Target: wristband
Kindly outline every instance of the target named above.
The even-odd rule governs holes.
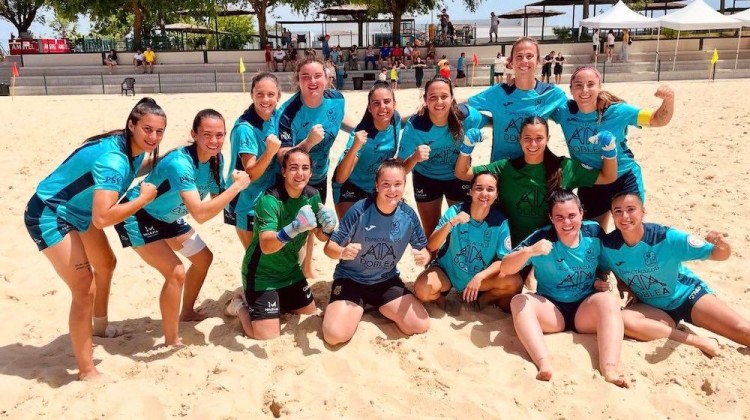
[[[468,146],[468,145],[462,143],[460,146],[459,151],[459,153],[466,156],[470,156],[473,151],[474,147],[472,144],[472,146]]]
[[[284,244],[288,243],[292,238],[282,229],[276,233],[276,237],[278,241]]]

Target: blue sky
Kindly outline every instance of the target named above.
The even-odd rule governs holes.
[[[461,2],[447,1],[447,8],[452,20],[487,20],[491,12],[502,13],[520,8],[525,4],[533,2],[529,0],[503,0],[501,7],[496,0],[484,0],[475,13],[469,12]],[[274,10],[268,20],[283,20],[304,19],[304,16],[295,15],[287,8],[281,7]],[[11,33],[15,33],[15,28],[8,22],[0,19],[0,40],[5,49]],[[558,8],[567,14],[548,20],[550,25],[570,25],[572,17],[570,7]],[[31,29],[37,36],[53,36],[52,30],[45,26],[35,23]],[[78,30],[84,34],[88,33],[90,25],[85,17],[79,21]],[[430,15],[416,17],[417,23],[430,23]],[[719,0],[707,0],[708,4],[718,7]],[[576,11],[576,21],[580,20],[581,11],[579,7]],[[748,6],[748,2],[744,0],[739,0],[740,5]],[[731,7],[732,0],[727,0],[727,7]],[[51,20],[51,13],[47,12],[48,20]],[[314,19],[314,16],[309,16],[309,20]]]

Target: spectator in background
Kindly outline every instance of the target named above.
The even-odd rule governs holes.
[[[448,30],[450,19],[446,9],[444,7],[439,15],[441,30],[441,38],[443,45],[447,44],[448,38]]]
[[[489,35],[490,41],[488,42],[493,43],[492,36],[494,33],[495,38],[494,42],[497,43],[498,41],[498,35],[499,17],[493,12],[491,12],[490,20],[490,24]]]
[[[610,29],[608,32],[607,36],[606,57],[607,62],[612,62],[613,50],[614,52],[615,44],[615,36],[613,32],[614,31]]]
[[[382,66],[381,71],[378,75],[378,81],[387,82],[387,71],[388,69]]]
[[[560,51],[559,53],[558,51],[557,55],[554,60],[555,61],[554,66],[554,70],[555,84],[560,84],[561,80],[561,76],[563,71],[563,66],[565,59]]]
[[[417,88],[421,88],[422,83],[424,74],[424,69],[426,66],[425,62],[418,55],[414,60],[413,64],[414,72],[415,72],[416,86]]]
[[[467,85],[465,69],[465,54],[463,51],[457,61],[457,67],[456,86],[459,86],[459,81],[463,81],[464,85],[463,86]]]
[[[109,53],[107,55],[104,61],[104,64],[108,66],[109,70],[109,74],[112,74],[112,68],[118,64],[117,60],[118,60],[117,54],[115,50],[111,49]]]
[[[330,53],[330,56],[334,64],[338,65],[338,63],[342,61],[341,54],[340,46],[337,46],[333,47]]]
[[[498,52],[497,56],[494,62],[494,69],[495,83],[498,84],[504,82],[504,73],[505,73],[508,61],[502,54],[502,52]]]
[[[378,64],[381,68],[387,66],[391,66],[391,50],[389,42],[384,42],[382,47],[380,49],[380,55]]]
[[[324,35],[322,42],[322,53],[324,57],[324,60],[327,60],[330,56],[331,51],[329,43],[330,35],[326,34]]]
[[[592,54],[591,59],[592,62],[596,62],[599,51],[600,41],[600,33],[598,29],[597,29],[593,31],[592,40],[592,46],[593,50]]]
[[[265,60],[267,67],[267,71],[270,72],[274,71],[272,53],[273,53],[271,44],[267,43],[264,50]]]
[[[430,67],[435,64],[436,54],[435,45],[433,42],[429,42],[428,49],[426,57],[426,64],[429,68]]]
[[[274,71],[278,71],[278,65],[282,63],[282,71],[286,71],[287,57],[285,52],[282,48],[281,45],[277,45],[277,49],[273,51]]]
[[[372,63],[373,70],[376,69],[376,62],[375,51],[372,46],[373,45],[369,45],[366,51],[365,56],[365,70],[369,69],[368,68],[368,63]]]
[[[392,62],[398,61],[402,61],[404,53],[403,50],[400,46],[400,44],[396,43],[393,48],[391,54],[392,58]]]
[[[339,63],[333,62],[334,66],[335,66],[336,82],[336,89],[338,90],[342,90],[344,85],[345,72],[344,63]]]
[[[356,44],[350,47],[349,51],[348,62],[349,70],[359,70],[358,57],[358,48]]]
[[[147,47],[147,50],[143,54],[145,67],[144,68],[144,72],[147,72],[153,74],[154,66],[156,63],[156,54],[151,47]]]
[[[451,79],[451,71],[449,63],[449,62],[444,54],[441,59],[438,63],[439,71],[439,75],[449,80]]]
[[[330,57],[325,60],[324,69],[328,81],[327,88],[335,88],[336,67]]]
[[[134,69],[137,73],[138,68],[144,66],[144,57],[143,53],[139,50],[136,50],[135,55],[134,53],[133,60]],[[144,69],[144,74],[145,72],[145,67]]]
[[[291,41],[292,35],[288,28],[284,28],[282,32],[282,44],[286,47],[290,47],[291,45]]]
[[[550,83],[550,78],[552,71],[552,67],[555,57],[555,52],[553,49],[548,55],[544,56],[541,77],[541,81],[544,83]]]
[[[411,43],[407,43],[404,49],[403,54],[403,61],[407,68],[411,68],[411,67],[413,63],[413,48],[411,47]]]
[[[288,65],[289,64],[290,68],[295,69],[298,57],[298,53],[296,49],[290,44],[287,48],[286,55]]]
[[[629,62],[629,49],[632,42],[628,29],[623,29],[623,37],[621,47],[621,53],[620,60],[623,62]]]

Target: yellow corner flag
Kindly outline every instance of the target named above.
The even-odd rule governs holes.
[[[240,57],[239,66],[239,73],[241,74],[242,84],[242,90],[244,94],[246,91],[245,87],[245,83],[244,74],[246,71],[242,57]]]
[[[719,59],[719,57],[717,49],[715,48],[710,61],[712,63],[710,64],[715,64]]]

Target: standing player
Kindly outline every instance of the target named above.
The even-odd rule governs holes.
[[[107,310],[110,286],[116,259],[102,229],[120,222],[137,211],[156,197],[156,187],[149,183],[143,183],[139,196],[126,203],[117,203],[133,180],[144,159],[145,153],[151,153],[153,162],[158,161],[158,149],[166,127],[166,114],[152,98],[142,98],[132,110],[127,119],[125,129],[112,131],[89,138],[38,185],[25,210],[24,219],[28,232],[42,253],[48,258],[58,274],[70,289],[72,298],[68,322],[71,342],[79,372],[77,377],[83,381],[99,375],[93,360],[92,335],[112,337],[123,333],[108,323]]]
[[[429,316],[420,301],[407,289],[399,275],[397,264],[409,244],[417,266],[424,266],[429,260],[429,253],[426,249],[426,238],[414,211],[402,200],[406,174],[401,164],[392,159],[381,163],[376,176],[376,196],[359,201],[351,207],[342,220],[340,228],[333,233],[325,248],[325,253],[331,258],[340,260],[335,269],[330,300],[325,312],[322,328],[324,339],[330,345],[341,344],[351,339],[364,312],[365,305],[373,305],[386,317],[394,321],[400,330],[407,335],[422,333],[429,329]]]
[[[450,206],[466,199],[471,182],[458,180],[454,174],[454,169],[464,137],[464,132],[472,128],[480,128],[487,124],[487,118],[470,106],[456,104],[451,81],[441,76],[436,76],[425,85],[424,100],[426,105],[424,115],[413,115],[404,127],[398,158],[404,162],[405,171],[414,171],[412,178],[415,198],[422,225],[427,235],[431,236],[442,213],[441,207],[444,196]]]
[[[552,112],[567,101],[565,93],[555,85],[542,83],[535,79],[535,72],[540,59],[538,43],[534,38],[522,37],[516,41],[513,45],[509,59],[509,65],[514,73],[515,81],[512,85],[504,84],[494,85],[468,99],[468,104],[481,111],[487,111],[492,114],[493,132],[493,141],[490,162],[502,159],[514,159],[523,155],[519,141],[519,136],[522,122],[528,117],[535,116],[547,119]]]
[[[442,217],[435,232],[430,236],[427,247],[430,252],[437,252],[437,257],[431,266],[421,273],[414,285],[416,296],[423,302],[438,301],[439,305],[443,305],[443,296],[453,288],[462,293],[464,300],[468,302],[479,300],[480,307],[496,301],[504,311],[509,311],[510,298],[519,292],[523,284],[519,275],[500,276],[501,259],[511,250],[510,232],[507,220],[500,210],[493,205],[498,195],[498,177],[488,172],[483,172],[475,175],[471,188],[471,200],[450,207]]]
[[[166,346],[182,345],[179,335],[179,321],[199,321],[207,317],[195,311],[194,305],[213,259],[213,254],[200,237],[182,217],[189,214],[200,224],[215,216],[242,190],[251,182],[245,172],[234,171],[232,186],[225,190],[222,178],[223,160],[220,152],[226,132],[223,116],[211,108],[199,112],[194,118],[191,134],[194,143],[171,151],[157,164],[145,181],[156,185],[159,192],[156,199],[115,227],[120,237],[123,247],[131,247],[148,264],[155,268],[166,279],[159,298]],[[125,200],[136,199],[140,193],[141,186],[137,185],[127,193]],[[187,271],[176,253],[180,253],[192,263]],[[210,200],[202,201],[209,193],[214,197]],[[182,312],[179,306],[182,295]]]
[[[301,148],[292,148],[282,157],[281,168],[282,178],[260,198],[256,207],[253,237],[242,263],[242,273],[244,296],[235,296],[226,309],[226,314],[239,317],[246,336],[259,340],[264,340],[278,337],[280,333],[280,317],[282,313],[313,314],[316,308],[311,290],[300,265],[298,254],[304,245],[310,232],[322,241],[326,241],[337,224],[333,210],[321,206],[320,192],[308,185],[312,174],[312,164],[309,154]]]
[[[601,144],[589,141],[601,131],[609,131],[615,136],[618,160],[618,176],[616,181],[611,184],[580,188],[578,193],[584,208],[585,218],[597,220],[606,231],[608,223],[611,199],[617,194],[631,192],[639,194],[643,202],[645,198],[645,190],[640,167],[634,159],[634,156],[627,143],[629,126],[639,127],[643,126],[660,127],[670,123],[674,110],[674,92],[667,86],[660,86],[654,95],[662,100],[662,104],[655,112],[628,104],[623,100],[601,89],[601,76],[597,70],[588,66],[578,68],[571,76],[570,87],[573,99],[562,105],[551,115],[551,119],[561,125],[571,157],[593,168],[601,168],[603,162],[601,158]]]
[[[529,265],[533,265],[538,286],[536,293],[516,295],[511,302],[514,326],[519,338],[538,368],[537,380],[549,381],[553,373],[551,359],[543,339],[543,334],[571,330],[585,334],[596,334],[599,358],[599,369],[605,380],[620,387],[629,388],[629,383],[619,371],[620,357],[623,335],[623,320],[615,296],[607,292],[597,292],[595,282],[607,284],[597,279],[598,258],[601,252],[602,230],[596,223],[582,220],[583,214],[578,198],[570,190],[554,190],[549,197],[549,216],[553,225],[537,230],[503,259],[501,270],[504,274],[512,274]]]
[[[375,188],[375,180],[377,169],[383,161],[394,157],[399,145],[399,137],[401,130],[401,117],[395,110],[396,105],[394,93],[387,83],[377,81],[370,90],[368,96],[368,105],[362,120],[351,134],[346,149],[340,159],[334,174],[333,195],[337,215],[340,219],[355,202],[373,195]]]
[[[279,172],[278,162],[275,158],[281,143],[276,135],[277,114],[276,107],[281,94],[277,77],[270,73],[262,72],[253,77],[251,84],[252,105],[236,120],[230,136],[232,151],[230,166],[232,170],[246,171],[252,182],[249,187],[244,190],[224,209],[224,222],[234,226],[242,244],[246,250],[253,237],[253,223],[256,202],[264,192],[274,184]],[[232,177],[227,177],[226,182],[228,187],[232,185]]]
[[[704,240],[667,226],[642,222],[646,211],[638,195],[633,193],[625,193],[613,199],[611,208],[616,229],[604,238],[602,254],[602,267],[611,270],[636,300],[621,313],[625,324],[625,334],[629,337],[645,341],[668,338],[697,347],[709,356],[717,354],[719,347],[717,341],[691,334],[675,328],[682,320],[730,339],[744,346],[750,346],[750,322],[729,307],[716,296],[709,286],[683,264],[684,261],[703,259],[722,261],[728,259],[733,252],[721,233],[709,232]]]

